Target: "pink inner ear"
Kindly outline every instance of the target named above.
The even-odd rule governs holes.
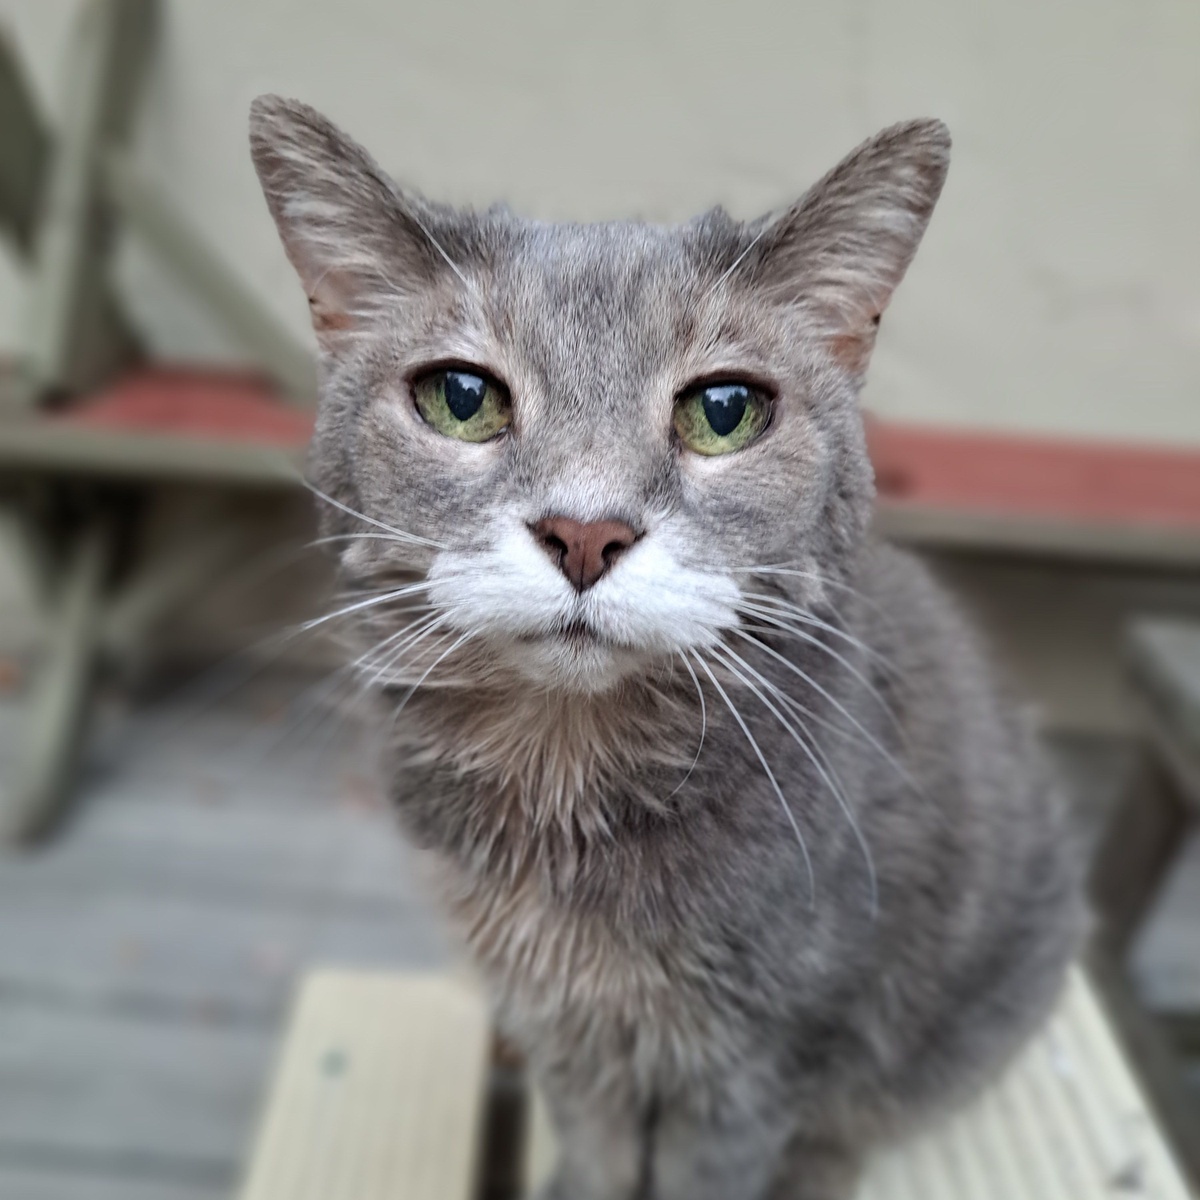
[[[317,333],[338,332],[352,328],[355,324],[350,301],[352,294],[353,282],[348,272],[327,267],[318,276],[309,290],[308,299],[310,314],[314,329]]]
[[[850,371],[861,375],[865,373],[874,345],[882,314],[881,310],[877,309],[867,318],[861,328],[844,331],[830,336],[827,341],[830,352],[839,365]]]
[[[835,335],[830,338],[827,343],[834,358],[843,368],[858,374],[865,373],[875,339],[877,324],[873,321],[860,331]]]
[[[330,307],[322,297],[316,296],[309,296],[308,300],[312,322],[315,330],[319,332],[342,331],[350,328],[354,324],[351,316],[340,307]]]

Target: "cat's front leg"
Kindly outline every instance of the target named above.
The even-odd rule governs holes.
[[[767,1200],[849,1200],[856,1195],[862,1172],[862,1155],[835,1142],[802,1137],[793,1140],[781,1163]]]
[[[794,1116],[784,1104],[772,1103],[767,1092],[748,1102],[744,1091],[738,1104],[717,1103],[701,1115],[688,1105],[662,1110],[653,1137],[652,1200],[852,1200],[859,1176],[858,1156],[833,1141],[811,1138],[796,1134]]]
[[[555,1131],[558,1158],[551,1178],[538,1193],[538,1200],[639,1200],[645,1166],[647,1131],[646,1109],[627,1089],[611,1089],[600,1095],[577,1096],[565,1091],[558,1093],[542,1081]]]
[[[738,1086],[736,1093],[732,1086],[723,1097],[696,1104],[693,1096],[662,1104],[653,1127],[652,1200],[768,1200],[770,1189],[788,1145],[791,1125],[785,1113],[773,1110],[765,1094],[754,1097]]]

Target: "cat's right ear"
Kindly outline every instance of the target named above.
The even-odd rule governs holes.
[[[950,136],[945,124],[936,120],[916,120],[892,126],[863,143],[782,215],[762,221],[751,244],[759,267],[759,282],[766,293],[807,314],[812,332],[825,339],[836,360],[860,377],[865,371],[881,315],[915,254],[944,183],[949,162]]]
[[[345,336],[361,329],[382,307],[426,286],[438,267],[422,215],[423,201],[398,189],[365,150],[314,109],[295,101],[268,94],[253,101],[250,113],[250,140],[253,162],[286,251],[305,288],[317,337],[323,349],[334,349]]]

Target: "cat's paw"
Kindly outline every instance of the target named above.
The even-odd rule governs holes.
[[[562,1175],[556,1175],[541,1186],[534,1195],[534,1200],[591,1200],[591,1197],[584,1195]]]
[[[862,1156],[829,1147],[822,1147],[793,1153],[769,1194],[769,1200],[851,1200],[858,1193],[862,1170]]]
[[[535,1192],[534,1200],[629,1200],[634,1191],[633,1187],[625,1188],[611,1181],[607,1184],[598,1184],[596,1180],[586,1182],[560,1169]]]

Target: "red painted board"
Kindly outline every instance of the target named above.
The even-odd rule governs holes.
[[[313,414],[285,403],[267,382],[247,374],[197,369],[154,368],[129,373],[83,400],[47,418],[52,421],[101,430],[267,444],[292,449],[303,446],[312,434]]]
[[[1200,449],[1105,443],[991,433],[969,432],[868,421],[868,439],[880,496],[893,504],[1104,525],[1137,525],[1200,528]]]

